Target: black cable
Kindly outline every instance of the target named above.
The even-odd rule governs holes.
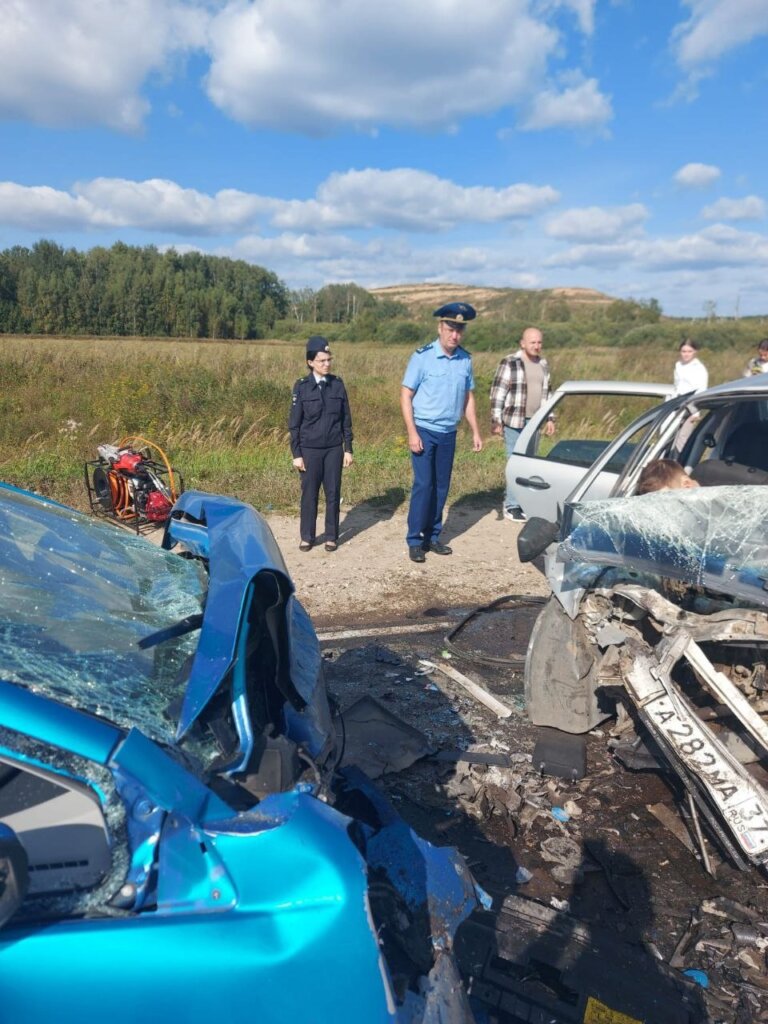
[[[523,595],[508,594],[498,598],[486,605],[478,606],[463,617],[460,621],[444,638],[444,643],[448,650],[460,657],[470,661],[487,664],[522,665],[525,661],[525,655],[515,655],[506,658],[494,657],[486,655],[469,654],[454,644],[453,640],[463,627],[479,614],[496,610],[501,605],[507,602],[515,602],[519,605],[542,605],[546,602],[547,598]]]

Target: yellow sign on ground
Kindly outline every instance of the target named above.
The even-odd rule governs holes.
[[[613,1009],[592,997],[589,996],[583,1020],[584,1024],[642,1024],[642,1022],[634,1018]]]

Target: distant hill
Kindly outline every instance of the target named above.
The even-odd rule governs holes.
[[[573,312],[607,306],[616,301],[615,298],[593,289],[573,287],[560,287],[548,289],[538,289],[495,288],[455,284],[426,284],[396,285],[367,289],[378,298],[402,302],[409,308],[411,315],[430,314],[435,307],[449,301],[459,300],[471,303],[481,314],[499,312],[511,305],[534,302],[541,312],[547,313],[547,306],[560,306],[564,304]]]

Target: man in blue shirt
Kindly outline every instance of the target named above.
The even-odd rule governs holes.
[[[402,382],[401,409],[407,432],[413,472],[413,483],[409,508],[407,542],[411,561],[424,563],[426,551],[449,556],[453,549],[440,541],[443,509],[449,488],[455,451],[457,426],[464,414],[472,431],[473,450],[479,452],[483,445],[477,422],[471,357],[460,344],[467,323],[476,317],[476,310],[466,303],[454,302],[441,307],[432,314],[438,318],[438,337],[431,343],[420,348],[411,356]]]

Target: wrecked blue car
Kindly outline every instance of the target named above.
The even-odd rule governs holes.
[[[161,546],[13,487],[0,486],[0,630],[0,1003],[4,1020],[134,1022],[138,1014],[186,1021],[245,1016],[260,1023],[472,1021],[451,952],[455,929],[477,904],[478,894],[463,861],[453,850],[435,848],[416,837],[360,771],[336,768],[341,756],[324,684],[319,646],[270,531],[253,509],[235,500],[189,491],[176,503]]]

